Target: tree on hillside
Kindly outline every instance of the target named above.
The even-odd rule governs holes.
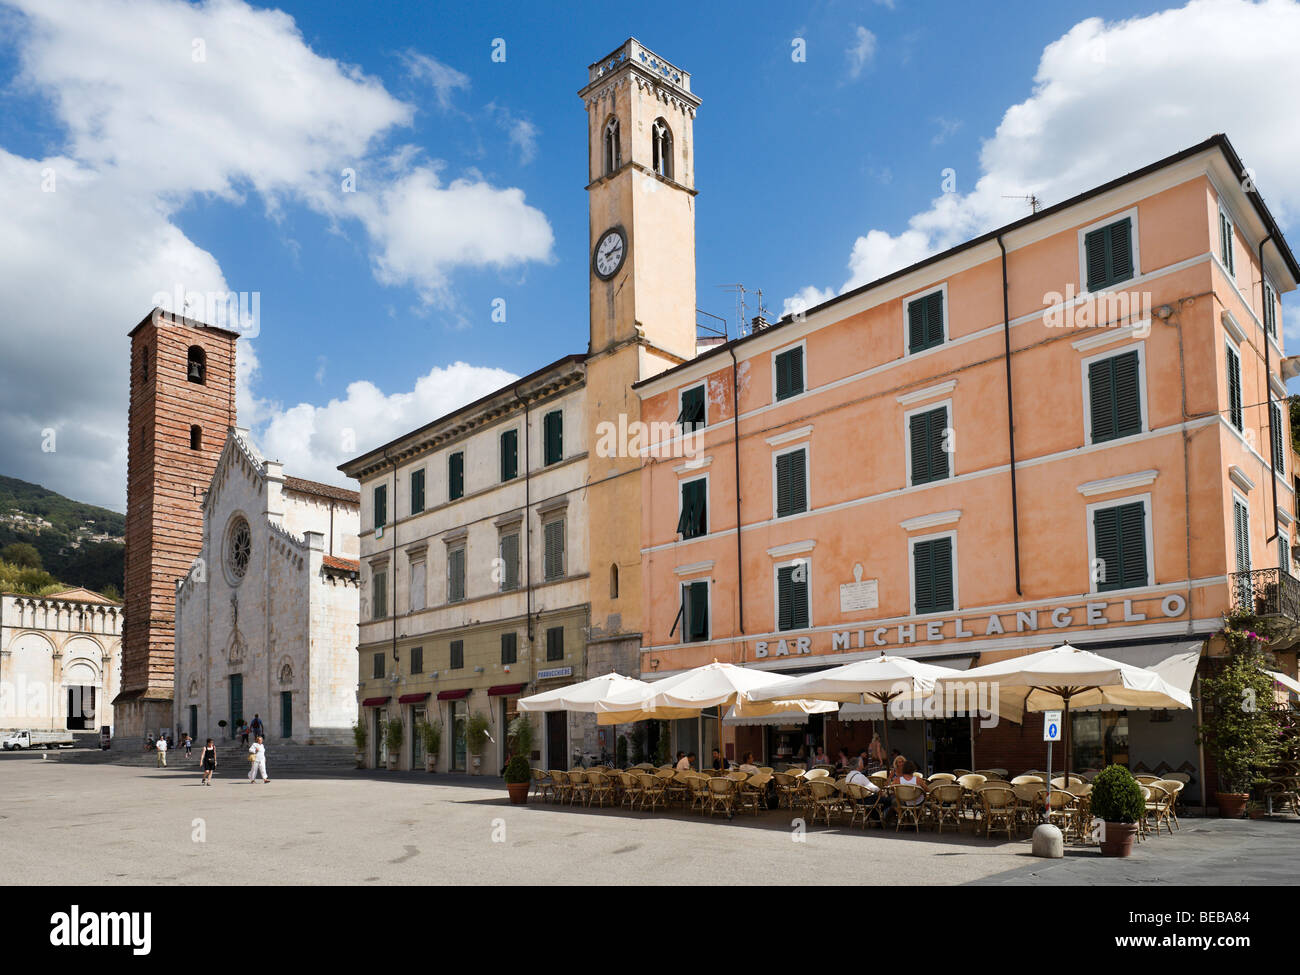
[[[31,544],[23,542],[14,542],[4,547],[0,552],[0,560],[21,568],[40,570],[43,566],[41,556],[35,547]]]

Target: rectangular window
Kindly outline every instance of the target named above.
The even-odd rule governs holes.
[[[926,295],[910,300],[907,305],[908,351],[914,353],[941,345],[945,338],[944,311],[944,290],[937,290]]]
[[[1148,585],[1146,538],[1146,511],[1144,502],[1138,501],[1093,510],[1094,564],[1091,569],[1096,591],[1102,592]]]
[[[1276,339],[1277,335],[1276,312],[1276,294],[1267,280],[1263,283],[1263,297],[1264,303],[1262,317],[1265,329],[1268,335]]]
[[[544,465],[548,466],[559,462],[563,457],[563,413],[559,409],[546,413],[543,418]]]
[[[564,660],[564,630],[562,626],[548,628],[546,632],[546,659],[549,662]]]
[[[549,581],[562,578],[565,573],[565,519],[556,519],[545,523],[543,527],[544,537],[544,559],[543,572],[544,580]]]
[[[1226,368],[1228,392],[1228,417],[1232,426],[1240,432],[1244,430],[1241,378],[1240,356],[1234,348],[1228,346],[1226,350]]]
[[[281,714],[281,738],[291,738],[293,733],[292,710],[292,692],[286,691],[280,692]]]
[[[1230,276],[1235,278],[1234,235],[1234,230],[1232,222],[1224,211],[1220,210],[1219,215],[1220,245],[1220,255],[1222,263]]]
[[[409,581],[408,604],[410,611],[415,612],[420,611],[426,608],[426,596],[427,564],[423,557],[410,562],[408,576]]]
[[[373,679],[382,679],[385,675],[385,655],[382,651],[373,655],[372,673]]]
[[[778,401],[804,393],[805,386],[804,367],[804,351],[802,346],[797,346],[779,353],[774,357],[775,379],[775,396]]]
[[[448,455],[448,500],[456,500],[462,498],[464,494],[464,454],[462,450]]]
[[[1131,219],[1127,217],[1120,220],[1088,232],[1084,240],[1087,281],[1086,286],[1089,292],[1099,291],[1134,277],[1134,266],[1131,238],[1132,234]]]
[[[800,562],[793,565],[777,567],[777,629],[781,631],[804,629],[810,625],[809,584],[809,563]]]
[[[463,640],[453,640],[450,644],[449,669],[454,670],[463,669],[464,665],[464,647]]]
[[[502,561],[500,580],[500,590],[504,592],[518,589],[520,584],[519,558],[520,552],[520,537],[518,533],[510,533],[501,535],[499,542],[499,556]]]
[[[681,639],[683,643],[705,641],[709,639],[709,625],[708,580],[703,580],[681,584],[681,603],[671,631],[670,636],[681,627]]]
[[[386,571],[375,571],[372,575],[372,619],[383,619],[388,615],[387,608],[387,582]]]
[[[1088,363],[1089,406],[1091,443],[1099,443],[1142,432],[1142,415],[1139,372],[1140,367],[1138,350],[1135,349],[1113,356]]]
[[[1285,474],[1285,433],[1283,423],[1283,411],[1277,402],[1270,401],[1269,406],[1272,427],[1271,442],[1274,469],[1277,474]]]
[[[705,385],[699,385],[684,390],[681,394],[681,410],[677,421],[684,433],[688,433],[703,428],[706,424],[706,414]]]
[[[501,659],[500,661],[502,665],[514,665],[517,661],[517,635],[515,632],[501,633]]]
[[[502,433],[500,439],[500,475],[503,482],[515,479],[518,473],[518,430],[509,430]]]
[[[801,448],[776,455],[775,466],[776,517],[783,517],[807,511],[808,505],[807,478],[807,448]]]
[[[954,598],[953,541],[950,536],[913,542],[913,573],[915,612],[919,614],[954,610]]]
[[[458,547],[448,550],[448,602],[458,602],[465,600],[465,581],[466,551],[464,547]]]
[[[684,539],[699,537],[707,533],[707,478],[698,479],[682,482],[680,486],[680,498],[681,508],[677,530]]]
[[[948,451],[948,410],[945,405],[937,408],[910,414],[908,421],[908,429],[911,470],[911,485],[915,486],[948,478],[951,474]]]
[[[423,651],[423,647],[414,647],[411,651],[410,666],[412,675],[424,674]]]
[[[1233,506],[1234,512],[1234,536],[1237,573],[1247,573],[1251,571],[1251,552],[1249,518],[1249,509],[1243,502],[1234,498]]]
[[[412,515],[422,512],[425,506],[425,470],[421,468],[410,473],[410,509]]]
[[[381,528],[387,524],[387,484],[376,486],[373,491],[373,511],[375,528]]]

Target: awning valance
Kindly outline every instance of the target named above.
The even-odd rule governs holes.
[[[431,695],[428,691],[420,693],[410,693],[399,696],[399,703],[404,704],[419,703],[424,701]]]
[[[514,683],[516,684],[497,685],[490,687],[488,691],[488,696],[492,697],[497,696],[509,696],[518,694],[527,685],[524,683]]]
[[[389,696],[384,696],[382,697],[373,697],[364,699],[362,702],[362,707],[377,707],[385,704],[392,698]]]
[[[447,690],[439,691],[437,697],[438,700],[456,700],[466,698],[470,693],[470,689]]]

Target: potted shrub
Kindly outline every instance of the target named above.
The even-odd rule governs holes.
[[[419,733],[423,736],[425,755],[425,767],[427,772],[431,773],[435,772],[437,760],[440,754],[442,729],[440,723],[430,723],[426,722],[421,725]]]
[[[398,766],[400,753],[404,739],[402,722],[397,719],[392,719],[387,722],[385,730],[385,744],[387,748],[387,766],[389,770],[395,770]]]
[[[1093,781],[1090,799],[1093,818],[1102,820],[1101,850],[1102,856],[1125,857],[1131,855],[1133,843],[1140,821],[1145,815],[1145,803],[1140,786],[1126,767],[1119,765],[1111,765],[1098,774]]]
[[[534,726],[528,714],[520,713],[510,723],[507,734],[507,739],[510,755],[522,755],[527,760],[531,760],[535,741]]]
[[[473,756],[472,769],[473,774],[479,774],[481,767],[481,755],[489,736],[490,724],[486,716],[480,712],[474,712],[469,716],[466,726],[466,741],[469,752]]]
[[[527,759],[521,754],[515,754],[506,765],[504,776],[511,804],[526,804],[531,778],[531,769]]]
[[[1198,729],[1198,741],[1206,746],[1214,760],[1219,779],[1219,790],[1216,797],[1220,818],[1240,818],[1245,811],[1252,785],[1259,780],[1261,770],[1268,769],[1280,756],[1281,728],[1278,713],[1273,707],[1273,680],[1266,671],[1267,659],[1263,649],[1269,638],[1271,624],[1255,617],[1237,614],[1225,617],[1225,629],[1220,631],[1229,653],[1213,674],[1200,678],[1204,717]]]
[[[351,728],[354,740],[356,767],[363,768],[365,764],[366,754],[366,746],[368,738],[368,733],[364,722],[356,722]]]

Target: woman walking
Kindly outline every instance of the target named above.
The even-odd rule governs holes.
[[[211,778],[216,766],[216,752],[213,738],[208,738],[204,747],[201,753],[201,759],[200,763],[203,774],[202,784],[211,786]]]

